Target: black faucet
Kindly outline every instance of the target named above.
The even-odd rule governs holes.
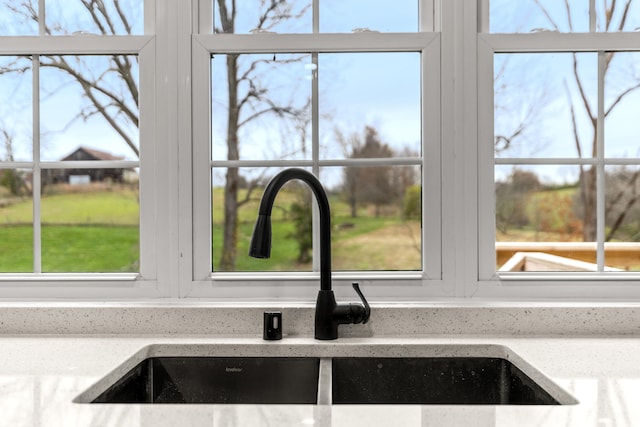
[[[331,267],[331,239],[330,210],[329,203],[326,193],[318,179],[308,171],[296,168],[290,168],[282,171],[275,176],[266,187],[262,197],[249,251],[249,255],[256,258],[269,258],[271,249],[271,214],[274,201],[278,192],[285,183],[292,179],[298,179],[304,181],[312,190],[318,202],[320,217],[320,290],[316,301],[315,322],[315,338],[321,340],[330,340],[338,338],[338,325],[343,324],[349,324],[366,323],[370,316],[370,307],[359,287],[358,283],[353,283],[353,288],[361,299],[362,303],[337,304],[332,290]]]

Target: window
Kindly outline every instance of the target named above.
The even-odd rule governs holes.
[[[425,119],[424,110],[437,111],[439,78],[437,36],[433,31],[433,13],[420,8],[416,0],[398,2],[393,19],[380,20],[380,13],[361,13],[364,4],[305,0],[278,5],[267,2],[245,3],[234,12],[215,3],[212,22],[201,23],[194,56],[195,86],[210,88],[210,92],[195,92],[196,118],[194,157],[194,230],[212,227],[211,235],[194,231],[194,276],[203,286],[194,292],[207,292],[212,277],[215,284],[247,279],[247,274],[260,272],[260,279],[305,283],[304,276],[316,281],[319,263],[317,250],[318,224],[314,221],[310,190],[298,183],[288,184],[277,199],[273,221],[273,258],[268,261],[251,259],[246,255],[261,192],[269,179],[284,167],[303,167],[320,177],[332,204],[332,262],[337,279],[345,281],[365,276],[384,280],[393,277],[415,281],[424,273],[433,278],[440,278],[440,248],[439,210],[429,208],[430,222],[422,223],[424,191],[430,199],[439,197],[439,115]],[[367,3],[374,11],[384,8],[383,2]],[[199,113],[210,110],[210,118]],[[435,254],[426,260],[425,253]]]
[[[567,292],[561,283],[604,279],[635,280],[640,250],[638,242],[637,180],[640,163],[640,134],[630,112],[637,110],[640,100],[640,54],[638,50],[639,2],[507,2],[491,0],[479,46],[481,84],[493,88],[493,93],[480,94],[480,100],[493,98],[493,109],[480,110],[480,123],[486,123],[481,140],[482,160],[479,173],[486,178],[481,185],[489,187],[488,177],[493,176],[495,191],[492,204],[480,201],[483,214],[495,213],[495,229],[481,234],[481,278],[500,277],[504,283],[532,283],[538,280],[557,283],[554,292]],[[496,251],[488,251],[491,240],[495,241]]]
[[[148,123],[141,122],[153,100],[149,78],[153,60],[149,44],[151,37],[145,35],[143,1],[105,2],[80,1],[66,5],[63,12],[58,2],[25,0],[17,2],[1,2],[0,37],[5,38],[0,47],[0,131],[2,146],[0,150],[0,207],[2,211],[0,272],[7,281],[18,281],[26,286],[31,282],[58,281],[61,286],[67,283],[86,280],[103,285],[155,277],[155,260],[141,251],[154,243],[148,239],[141,241],[141,236],[154,234],[144,220],[153,217],[153,193],[141,196],[141,170],[154,171],[153,164],[145,168],[140,159],[140,151],[154,152],[141,140],[153,134]]]
[[[78,0],[62,3],[51,0],[0,0],[0,296],[19,298],[180,298],[313,300],[319,273],[319,221],[309,189],[293,180],[279,193],[274,211],[273,259],[256,261],[246,255],[261,193],[269,179],[285,167],[302,167],[319,177],[331,199],[334,282],[339,296],[351,296],[350,281],[359,280],[371,301],[424,301],[439,298],[638,298],[640,187],[640,135],[635,118],[640,95],[640,2],[457,0],[397,0],[392,8],[380,0],[193,1],[149,0]]]

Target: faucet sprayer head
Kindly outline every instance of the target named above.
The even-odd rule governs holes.
[[[256,258],[269,258],[271,250],[271,238],[272,234],[271,229],[271,219],[270,215],[259,214],[257,218],[251,240],[249,251],[249,256]]]

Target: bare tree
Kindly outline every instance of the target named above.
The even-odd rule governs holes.
[[[624,228],[625,239],[632,241],[638,241],[640,230],[637,223],[637,220],[640,209],[640,171],[621,166],[615,172],[607,174],[606,214],[607,231],[606,240],[609,241],[618,232]],[[636,226],[631,226],[625,222],[628,218],[632,221],[636,221]]]
[[[597,146],[598,108],[590,102],[587,95],[586,80],[580,73],[578,54],[573,52],[572,78],[578,90],[578,101],[571,95],[569,89],[566,89],[570,110],[575,148],[579,157],[595,157],[597,153]],[[580,165],[580,197],[583,221],[583,237],[585,241],[596,241],[596,180],[597,170],[594,166]],[[604,1],[604,13],[599,24],[601,31],[622,31],[626,29],[630,9],[634,0],[618,1],[617,0]],[[621,82],[624,86],[619,88],[616,95],[612,97],[604,109],[604,118],[608,117],[621,101],[640,88],[640,76],[632,76],[632,78]],[[592,129],[591,138],[586,138],[579,132],[577,116],[579,111],[584,112]],[[548,9],[541,4],[539,0],[534,0],[543,13],[554,30],[560,31],[560,26]],[[605,77],[610,74],[612,61],[619,55],[614,52],[606,52],[603,70]],[[572,12],[569,0],[564,0],[564,6],[569,30],[573,32]],[[631,208],[639,198],[632,194],[625,198],[629,203]],[[612,220],[612,224],[618,224],[624,220],[624,209],[617,214],[622,217]],[[610,239],[614,236],[610,232],[606,239]],[[629,191],[633,190],[636,186],[629,186]]]
[[[526,70],[520,70],[518,82],[510,82],[505,79],[506,72],[512,67],[511,58],[507,57],[502,62],[494,75],[494,115],[497,119],[495,124],[494,149],[496,154],[506,152],[519,143],[524,143],[533,150],[539,149],[542,139],[535,131],[535,122],[543,120],[544,110],[544,105],[549,102],[549,94],[547,88],[526,88],[526,80],[531,77],[526,75]],[[527,102],[522,102],[523,98],[527,98]],[[519,64],[521,68],[526,68]]]
[[[496,187],[495,191],[496,199],[496,227],[505,234],[510,227],[521,228],[529,224],[530,220],[526,211],[527,200],[532,192],[540,190],[541,185],[536,174],[529,171],[517,168],[513,168],[512,172],[504,181],[496,182]]]
[[[91,63],[91,58],[86,56],[58,55],[39,55],[40,67],[51,68],[59,71],[70,77],[81,88],[84,98],[88,101],[76,115],[76,120],[86,120],[93,116],[100,116],[114,129],[135,155],[139,157],[139,147],[135,136],[139,123],[139,94],[135,69],[137,65],[137,57],[129,55],[109,55],[107,69],[95,70]],[[92,28],[100,35],[132,34],[132,26],[126,11],[121,6],[119,0],[79,0],[79,6],[91,23]],[[16,20],[38,23],[40,19],[37,8],[37,0],[22,0],[18,2],[6,0],[2,3],[14,16]],[[24,73],[26,70],[19,60],[0,66],[0,74],[9,73]],[[45,35],[66,34],[65,26],[59,22],[46,22],[44,26]],[[60,90],[55,88],[51,91]]]
[[[19,171],[10,169],[0,170],[0,186],[5,186],[12,196],[19,196],[24,190],[28,190],[23,176]],[[3,160],[9,162],[14,162],[13,147],[14,136],[5,128],[0,129],[0,130],[0,138],[3,142],[5,155]]]
[[[405,181],[402,177],[393,175],[393,168],[389,166],[382,166],[362,167],[354,166],[344,168],[344,191],[351,207],[351,217],[357,217],[357,203],[372,203],[375,207],[376,218],[379,214],[381,206],[397,200],[404,190],[398,188],[393,184],[401,184]],[[351,158],[385,158],[394,157],[394,151],[387,145],[382,142],[376,129],[370,126],[366,126],[364,132],[364,140],[360,141],[356,135],[351,138],[353,145],[350,155]]]
[[[227,100],[228,113],[226,134],[227,160],[240,160],[240,131],[249,124],[264,116],[271,115],[281,119],[296,120],[304,120],[310,104],[310,99],[300,107],[289,100],[283,100],[272,93],[266,85],[262,84],[259,69],[267,60],[242,61],[241,55],[237,54],[226,54]],[[224,196],[224,214],[223,241],[219,269],[225,271],[231,271],[235,269],[237,249],[238,209],[250,199],[239,200],[239,172],[237,168],[227,168]],[[268,31],[284,21],[295,18],[307,12],[308,6],[296,11],[291,2],[284,0],[260,0],[260,12],[254,30],[256,32]],[[221,28],[215,28],[218,33],[235,33],[238,10],[236,0],[216,0]],[[278,61],[274,55],[274,62]]]

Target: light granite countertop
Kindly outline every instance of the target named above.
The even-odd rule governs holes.
[[[314,304],[275,305],[156,302],[5,302],[0,303],[0,426],[24,427],[69,427],[258,426],[382,426],[419,427],[475,426],[527,427],[552,426],[600,427],[640,425],[640,406],[636,403],[640,390],[640,304],[626,302],[602,304],[559,303],[502,303],[490,302],[411,304],[374,304],[371,320],[367,325],[343,325],[337,341],[323,342],[312,339]],[[443,346],[503,346],[535,369],[545,381],[550,381],[572,395],[580,403],[566,406],[379,405],[123,405],[74,403],[74,399],[149,347],[167,345],[183,349],[203,346],[215,354],[291,355],[302,354],[323,357],[382,350],[388,354],[405,355]],[[282,310],[284,338],[276,342],[262,341],[262,312],[268,309]]]
[[[463,336],[427,335],[360,337],[344,338],[328,343],[305,337],[288,337],[276,342],[266,342],[256,335],[243,337],[182,335],[178,336],[130,335],[24,335],[0,336],[0,426],[97,426],[101,427],[152,426],[227,426],[385,426],[421,427],[430,426],[536,426],[640,426],[640,407],[637,403],[640,386],[640,339],[632,336],[609,338],[577,336],[533,336],[518,338],[503,336]],[[253,354],[291,354],[350,350],[380,347],[403,354],[421,346],[486,345],[504,345],[578,400],[579,404],[559,406],[526,406],[348,405],[122,405],[73,403],[76,397],[146,346],[155,344],[212,346],[228,353],[250,348]]]

